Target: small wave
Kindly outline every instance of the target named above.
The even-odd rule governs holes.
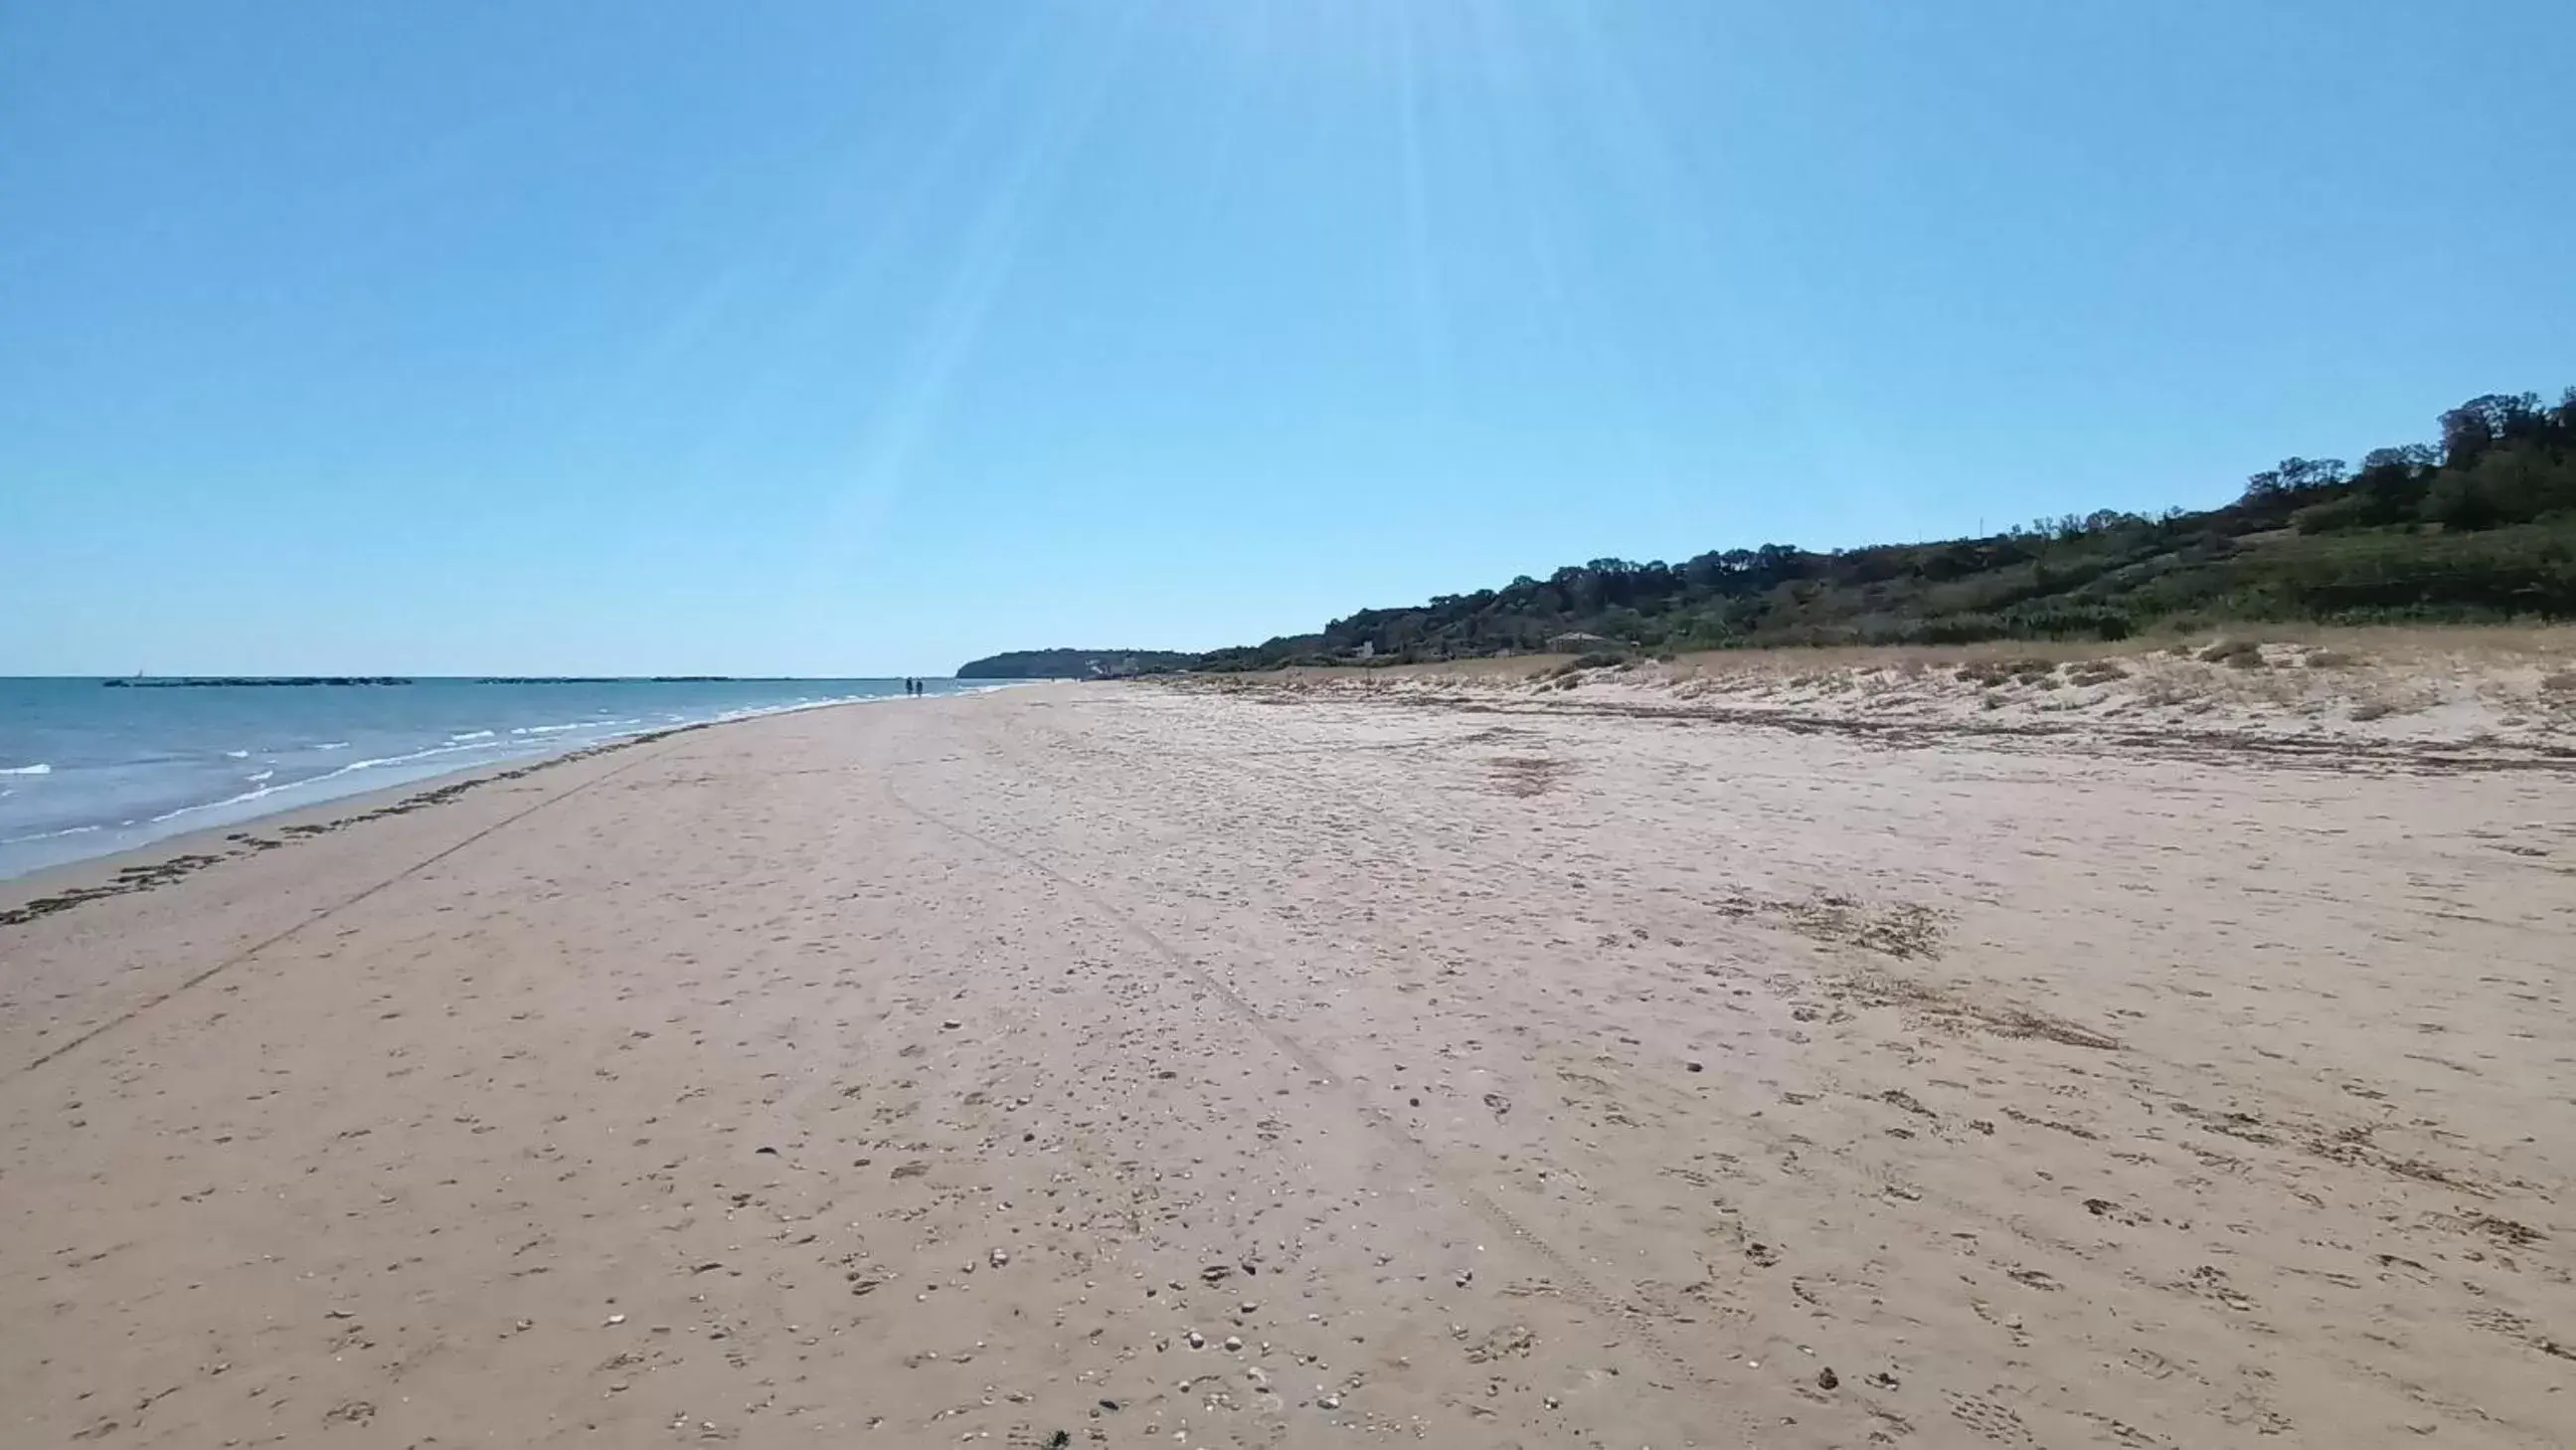
[[[394,756],[369,758],[354,761],[311,779],[323,780],[374,768],[409,764],[439,756],[473,750],[479,748],[479,742],[463,742],[430,747]]]
[[[250,753],[248,750],[234,750],[223,752],[226,757],[232,759],[247,759]]]
[[[451,735],[447,738],[452,745],[493,738],[496,732],[488,729]]]
[[[313,748],[320,751],[335,751],[350,748],[351,742],[347,741],[321,743]]]
[[[151,824],[161,824],[195,812],[258,800],[302,782],[289,782],[285,785],[265,785],[219,800],[184,806],[150,817]]]
[[[322,773],[281,782],[256,784],[254,789],[217,800],[182,806],[152,817],[152,823],[161,824],[185,815],[249,803],[280,792],[318,784],[371,769],[415,763],[436,757],[481,748],[478,742],[437,746],[396,756],[361,759]],[[256,781],[265,780],[264,776],[252,778]]]
[[[556,723],[514,728],[510,733],[515,736],[540,736],[579,730],[611,730],[645,723],[641,717],[617,718],[597,718],[573,722]]]
[[[11,845],[97,832],[103,828],[94,824],[0,839],[0,845]]]
[[[42,776],[51,774],[52,768],[50,764],[42,762],[20,767],[0,768],[0,775],[19,776]]]
[[[275,775],[275,771],[271,769],[246,776],[245,779],[250,783],[256,784],[264,782],[270,779]]]

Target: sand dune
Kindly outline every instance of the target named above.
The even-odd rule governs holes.
[[[2576,1421],[2576,1047],[2576,777],[2548,750],[2237,750],[2198,732],[1870,731],[1642,708],[1608,690],[1200,691],[1089,685],[748,721],[573,760],[332,829],[260,829],[199,865],[0,926],[0,1403],[10,1445],[1011,1445],[1866,1446],[2563,1445]]]

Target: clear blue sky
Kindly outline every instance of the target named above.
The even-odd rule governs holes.
[[[2215,502],[2272,459],[2431,437],[2433,413],[2471,394],[2576,383],[2576,35],[2563,0],[1736,3],[1730,0],[1063,0],[1042,4],[0,0],[0,673],[303,670],[931,672],[1001,647],[1237,643],[1601,555],[1677,559],[1714,547],[1928,537],[2068,511]]]

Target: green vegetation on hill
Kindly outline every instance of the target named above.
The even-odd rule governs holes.
[[[2342,461],[2293,458],[2254,476],[2237,502],[2210,511],[2072,515],[1987,537],[1816,553],[1780,544],[1703,554],[1679,564],[1606,559],[1412,607],[1363,610],[1320,631],[1198,656],[1197,669],[1257,669],[1297,662],[1408,661],[1617,646],[1664,650],[1783,644],[1961,643],[1994,638],[2121,638],[2155,623],[2184,628],[2224,620],[2366,622],[2576,618],[2576,388],[2549,408],[2534,394],[2482,396],[2441,415],[2439,442],[2373,450],[2355,471]]]
[[[957,668],[956,679],[1072,679],[1101,678],[1169,671],[1189,666],[1197,657],[1172,651],[1056,649],[1010,652],[972,661]]]

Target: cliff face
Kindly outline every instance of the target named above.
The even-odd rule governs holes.
[[[1067,648],[1009,652],[969,662],[956,669],[958,679],[1073,679],[1106,678],[1167,671],[1186,667],[1195,657],[1184,652],[1110,649],[1090,650]]]

